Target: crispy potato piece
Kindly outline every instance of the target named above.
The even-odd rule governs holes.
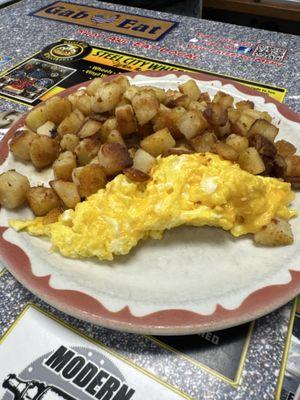
[[[147,174],[137,169],[133,168],[128,168],[123,171],[123,172],[127,178],[133,181],[138,182],[144,182],[150,179],[150,176]]]
[[[201,93],[199,88],[194,80],[190,79],[184,83],[178,86],[178,87],[180,91],[181,92],[191,98],[191,100],[193,100],[197,101],[199,98]]]
[[[133,168],[141,171],[145,173],[146,174],[149,172],[156,161],[154,157],[152,155],[140,148],[135,152],[133,160]]]
[[[159,102],[156,97],[151,91],[143,92],[143,91],[138,93],[134,96],[132,100],[132,104],[137,120],[140,125],[143,125],[150,121],[159,111]]]
[[[215,95],[213,99],[213,103],[218,103],[221,107],[223,110],[227,109],[232,106],[234,100],[232,96],[225,93],[221,91],[218,91]]]
[[[217,138],[214,132],[209,131],[205,131],[205,132],[192,138],[190,142],[195,151],[198,152],[202,153],[207,152],[211,152],[215,151],[215,143],[216,145],[218,139]]]
[[[264,119],[257,119],[253,124],[250,129],[248,133],[248,137],[249,136],[257,134],[260,134],[267,138],[269,141],[273,142],[276,137],[278,133],[279,129],[269,122]]]
[[[236,150],[239,153],[246,149],[249,145],[248,139],[245,137],[240,136],[235,134],[230,134],[226,139],[226,143]]]
[[[300,176],[300,156],[295,155],[291,155],[286,158],[285,157],[286,166],[287,166],[286,170],[286,174],[289,176],[294,176],[292,177]]]
[[[139,90],[146,91],[152,91],[155,95],[160,103],[164,103],[164,102],[166,99],[167,95],[165,90],[157,87],[149,86],[145,85],[147,86],[141,86],[140,85]]]
[[[241,112],[238,110],[231,108],[230,107],[227,111],[229,121],[233,124],[237,122],[239,119],[241,115]]]
[[[252,109],[248,108],[250,109],[246,109],[241,113],[243,114],[253,118],[255,120],[259,119],[263,119],[269,122],[273,121],[272,120],[272,118],[267,112],[263,112],[253,109]]]
[[[115,78],[110,82],[113,82],[119,86],[121,91],[121,93],[123,93],[130,87],[130,83],[128,78],[126,76],[120,75],[119,76]]]
[[[215,132],[219,138],[224,138],[224,137],[229,135],[231,131],[231,125],[228,119],[226,123],[226,124],[222,126],[216,126],[215,128]]]
[[[60,146],[61,150],[67,150],[73,152],[79,142],[79,139],[77,135],[71,134],[67,134],[63,136],[60,142]]]
[[[112,81],[101,86],[94,96],[92,97],[91,110],[97,113],[101,113],[113,110],[120,101],[122,94],[122,86],[117,83],[116,81]]]
[[[63,208],[61,207],[56,207],[58,208],[54,208],[47,213],[43,218],[43,225],[46,225],[54,223],[58,221],[59,217],[62,213],[63,212]]]
[[[238,162],[241,168],[249,172],[250,173],[255,175],[263,173],[265,170],[265,166],[263,161],[260,155],[257,150],[253,147],[248,147],[247,149],[241,152],[238,158]]]
[[[112,176],[120,173],[123,169],[128,168],[132,166],[133,161],[126,147],[118,143],[106,143],[101,145],[98,154],[99,164],[104,167],[105,171],[107,175]]]
[[[101,128],[100,135],[101,140],[104,142],[106,141],[108,136],[112,130],[117,130],[118,126],[117,127],[117,122],[116,118],[112,117],[112,118],[107,119],[103,124]]]
[[[46,106],[43,102],[39,107],[34,108],[32,111],[30,111],[26,117],[25,122],[26,124],[31,130],[36,132],[37,128],[41,126],[46,122],[49,120],[47,112]]]
[[[0,204],[6,208],[11,209],[17,208],[25,203],[26,199],[26,193],[30,188],[30,184],[28,178],[14,170],[10,170],[0,175]]]
[[[126,146],[124,140],[122,136],[118,130],[112,130],[108,136],[106,142],[109,143],[119,143],[125,146]]]
[[[42,216],[46,214],[53,209],[60,207],[61,203],[60,199],[52,188],[48,188],[41,186],[32,187],[28,190],[26,195],[29,206],[33,212],[37,216]]]
[[[84,91],[80,90],[75,93],[69,94],[68,98],[72,105],[72,110],[79,109],[84,115],[85,116],[89,116],[91,112],[91,104],[92,102],[91,97]]]
[[[284,140],[279,140],[281,141],[277,141],[275,144],[278,154],[284,158],[285,158],[296,153],[297,149],[296,148],[293,144],[289,142]]]
[[[188,108],[191,102],[191,98],[189,96],[179,93],[179,96],[174,97],[173,99],[171,98],[164,102],[165,105],[170,108],[181,107],[185,108],[186,109]]]
[[[30,159],[30,146],[32,142],[37,135],[37,134],[29,130],[24,130],[20,131],[17,131],[12,139],[9,144],[10,150],[13,154],[16,157],[22,159],[20,160],[29,161]]]
[[[76,204],[80,202],[80,198],[77,187],[73,182],[70,182],[59,179],[48,182],[57,195],[62,201],[67,208],[73,208],[77,205]]]
[[[285,220],[280,218],[276,218],[254,235],[254,241],[259,244],[271,246],[282,246],[289,245],[293,243],[293,234],[289,222]]]
[[[265,136],[258,134],[256,134],[249,137],[249,144],[251,147],[255,147],[259,153],[263,156],[269,157],[273,159],[275,156],[277,152],[277,150],[273,142],[269,141]]]
[[[116,107],[115,111],[115,115],[118,129],[122,136],[127,136],[137,131],[137,123],[132,106],[128,104],[125,105]]]
[[[91,82],[87,87],[86,89],[86,93],[90,96],[94,96],[104,84],[103,79],[101,78],[94,78]]]
[[[228,120],[228,112],[222,108],[220,104],[216,103],[211,103],[206,109],[203,113],[204,118],[212,125],[215,126],[225,126]]]
[[[125,99],[131,102],[132,102],[133,99],[135,95],[139,93],[140,89],[140,88],[135,85],[130,85],[127,90],[124,92],[123,97]]]
[[[196,101],[192,100],[189,105],[187,109],[189,110],[187,111],[197,111],[201,113],[203,113],[206,109],[208,106],[208,104],[204,101]]]
[[[98,164],[90,164],[83,167],[79,167],[74,169],[72,174],[73,182],[77,185],[78,191],[80,196],[85,198],[95,193],[100,189],[104,188],[107,182],[106,174],[104,168]]]
[[[239,153],[232,147],[226,143],[220,141],[215,144],[214,148],[217,154],[218,154],[223,158],[232,161],[236,161],[239,156]]]
[[[77,158],[78,164],[79,166],[83,166],[89,163],[97,154],[101,145],[101,143],[97,138],[93,137],[89,137],[80,141],[76,147],[75,146],[74,152]]]
[[[285,178],[286,181],[286,174],[287,164],[284,158],[278,154],[277,154],[273,160],[272,170],[270,172],[270,176],[271,176],[279,178]]]
[[[180,107],[175,107],[177,108],[169,109],[167,108],[163,109],[161,108],[157,114],[152,120],[153,124],[153,130],[156,131],[166,128],[168,128],[170,132],[175,139],[182,137],[182,134],[176,124],[179,118],[186,112],[184,108]],[[153,131],[148,133],[148,134],[153,133]]]
[[[193,151],[186,148],[176,147],[169,149],[162,154],[162,157],[167,157],[171,155],[177,155],[188,154],[192,154],[193,152]]]
[[[208,124],[206,120],[202,115],[202,114],[196,111],[189,111],[184,114],[178,119],[176,124],[181,133],[187,138],[185,139],[191,139],[195,136],[203,132],[208,126]]]
[[[239,135],[246,137],[250,135],[249,131],[254,123],[255,121],[255,119],[245,113],[242,113],[239,118],[236,122],[232,123],[232,132]]]
[[[244,101],[240,101],[235,104],[237,110],[242,111],[250,109],[254,109],[254,103],[252,101],[246,100],[248,101],[242,100]]]
[[[77,133],[83,125],[85,118],[81,111],[80,111],[76,109],[65,118],[59,125],[57,129],[59,136],[63,136],[67,134],[77,134]]]
[[[54,174],[56,179],[62,179],[67,181],[71,181],[72,179],[72,172],[75,167],[76,169],[76,158],[74,154],[70,151],[66,151],[62,153],[58,157],[53,164],[53,168]]]
[[[175,146],[176,143],[172,136],[170,132],[167,128],[164,128],[150,135],[143,139],[140,143],[141,148],[152,155],[154,157],[156,157],[164,152],[170,148]]]
[[[154,133],[155,130],[159,130],[160,129],[155,129],[154,131],[154,128],[151,122],[148,122],[148,123],[142,126],[139,126],[138,124],[137,131],[137,135],[132,135],[127,138],[126,141],[130,141],[129,142],[133,140],[134,143],[136,143],[135,138],[138,138],[138,144],[141,137],[143,138],[153,133]]]
[[[77,136],[81,139],[91,136],[92,136],[98,132],[100,132],[101,126],[102,128],[102,123],[94,120],[92,119],[88,119],[81,128],[78,133]]]
[[[46,136],[37,135],[31,143],[29,151],[30,153],[30,157],[31,161],[35,167],[35,168],[40,169],[44,168],[50,165],[54,162],[58,155],[59,149],[59,145],[56,139],[52,139]]]
[[[56,127],[54,123],[50,121],[47,121],[41,126],[37,129],[37,134],[42,135],[49,136],[47,137],[52,137],[52,138],[56,136]]]

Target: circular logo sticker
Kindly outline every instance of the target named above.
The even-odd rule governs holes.
[[[75,60],[80,59],[84,57],[90,53],[92,49],[88,43],[75,40],[63,40],[59,42],[50,45],[43,49],[41,54],[43,58],[48,60],[55,61],[66,62]]]

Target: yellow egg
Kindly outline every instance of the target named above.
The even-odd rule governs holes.
[[[33,235],[45,235],[49,237],[55,249],[59,250],[65,257],[97,257],[101,260],[112,260],[114,255],[126,254],[142,239],[150,238],[160,239],[164,230],[183,225],[202,226],[206,225],[218,227],[230,231],[232,235],[237,236],[257,232],[275,217],[290,218],[296,214],[287,207],[294,198],[290,184],[277,179],[252,175],[242,169],[236,164],[209,153],[201,154],[177,155],[158,159],[151,172],[151,180],[146,183],[133,183],[121,174],[111,181],[106,187],[76,206],[75,210],[67,210],[60,217],[58,222],[47,225],[43,225],[43,218],[39,217],[31,221],[10,221],[10,225],[17,230],[25,230]]]

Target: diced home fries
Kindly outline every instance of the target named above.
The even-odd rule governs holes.
[[[18,160],[31,162],[37,170],[52,166],[54,179],[46,186],[30,187],[28,179],[17,172],[12,170],[0,175],[0,203],[6,208],[15,208],[27,202],[36,216],[43,216],[51,223],[65,208],[74,208],[76,204],[105,186],[107,182],[122,172],[131,181],[144,182],[150,179],[149,172],[155,163],[158,156],[166,157],[172,154],[182,154],[212,152],[223,158],[239,164],[241,168],[251,173],[283,179],[298,187],[300,183],[300,159],[293,144],[283,140],[275,141],[279,130],[272,122],[272,117],[267,113],[256,110],[252,101],[242,101],[235,103],[232,96],[219,90],[212,99],[206,92],[202,92],[195,81],[191,79],[179,85],[178,90],[164,90],[156,87],[131,85],[126,77],[121,75],[108,82],[97,77],[86,88],[82,88],[66,97],[54,96],[27,114],[24,128],[16,133],[10,144],[10,150]],[[258,243],[270,245],[290,244],[292,236],[286,221],[278,221],[257,234],[255,239]]]

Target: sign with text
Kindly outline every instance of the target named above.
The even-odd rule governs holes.
[[[28,306],[1,341],[0,352],[0,400],[11,400],[13,395],[14,400],[89,400],[93,399],[104,400],[136,400],[153,399],[178,400],[187,397],[169,386],[127,360],[123,359],[111,350],[83,335],[33,306]]]
[[[114,32],[136,37],[155,41],[160,39],[179,23],[167,20],[143,16],[135,14],[129,14],[119,11],[114,11],[102,8],[99,8],[61,1],[57,1],[34,12],[30,15],[82,26],[90,27],[107,31]]]

